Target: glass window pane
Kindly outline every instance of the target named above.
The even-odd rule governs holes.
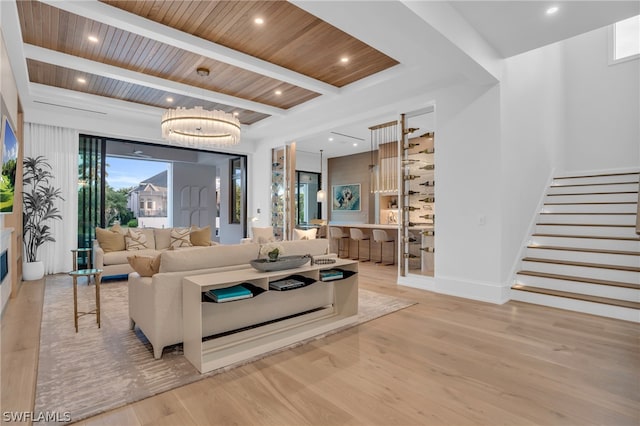
[[[615,38],[614,59],[617,60],[631,56],[640,54],[640,15],[618,22],[614,26]]]

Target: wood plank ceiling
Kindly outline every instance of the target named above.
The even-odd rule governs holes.
[[[251,124],[268,117],[268,114],[252,111],[229,104],[214,103],[198,98],[199,91],[210,91],[286,110],[320,96],[316,92],[154,40],[36,1],[18,1],[17,5],[23,40],[26,44],[186,85],[192,86],[191,97],[155,88],[79,71],[69,67],[28,59],[29,80],[35,83],[163,108],[180,106],[189,107],[200,105],[206,108],[238,113],[242,124]],[[342,87],[393,66],[399,63],[371,47],[286,1],[124,1],[104,0],[103,3],[277,65],[336,87]],[[203,77],[194,72],[199,66],[210,69],[209,76]],[[258,26],[253,20],[260,17],[265,23]],[[97,37],[97,44],[87,40],[90,35]],[[340,61],[342,57],[349,57],[347,64]],[[167,97],[173,98],[173,102],[167,103]],[[79,77],[86,81],[80,84]]]

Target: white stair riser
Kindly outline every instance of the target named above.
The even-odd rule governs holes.
[[[544,204],[541,212],[548,213],[637,213],[637,203],[632,204]]]
[[[593,202],[610,203],[637,202],[637,191],[630,193],[593,194],[565,195],[547,195],[545,198],[545,203],[588,203]]]
[[[526,257],[540,258],[557,260],[583,262],[594,263],[599,263],[623,266],[640,267],[640,256],[636,255],[629,255],[601,253],[574,251],[546,249],[527,248],[526,253]]]
[[[623,320],[635,322],[640,322],[640,311],[635,309],[614,306],[559,297],[540,294],[517,290],[512,289],[510,295],[512,300],[514,300],[574,311]]]
[[[617,192],[638,191],[638,185],[637,181],[632,183],[613,184],[601,185],[570,186],[551,186],[548,191],[548,194],[556,194],[579,193],[609,192]]]
[[[636,272],[602,268],[577,266],[560,264],[527,261],[523,260],[521,269],[526,270],[549,273],[555,274],[568,275],[587,278],[591,278],[637,284],[640,283],[640,272]]]
[[[623,225],[630,225],[635,226],[636,220],[636,215],[634,214],[615,215],[597,214],[564,214],[540,214],[538,217],[538,223],[554,223],[589,224],[600,224]]]
[[[567,247],[571,247],[588,248],[610,250],[635,251],[640,251],[640,241],[605,239],[576,238],[566,237],[561,237],[531,236],[529,244],[542,245],[547,245]]]
[[[518,284],[579,294],[589,295],[635,302],[640,302],[640,290],[628,288],[595,284],[541,277],[518,274],[516,278]]]
[[[628,174],[606,176],[582,177],[576,177],[561,179],[554,179],[551,185],[553,186],[564,185],[579,185],[583,184],[604,183],[638,182],[639,178],[638,173],[634,173]]]
[[[542,234],[553,234],[566,235],[589,236],[618,237],[633,238],[637,237],[635,230],[635,226],[631,227],[605,226],[573,226],[565,224],[559,225],[536,225],[535,232]]]

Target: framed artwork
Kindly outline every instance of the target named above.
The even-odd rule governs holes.
[[[344,185],[332,185],[332,211],[361,211],[361,184],[346,184]]]
[[[2,173],[0,176],[0,213],[12,213],[14,200],[15,189],[15,183],[17,167],[18,151],[19,148],[17,139],[9,121],[8,117],[4,116],[2,122],[1,136],[2,142]]]

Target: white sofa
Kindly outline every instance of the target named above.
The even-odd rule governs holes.
[[[132,330],[137,325],[153,346],[153,352],[156,359],[161,358],[164,347],[183,342],[182,311],[182,281],[184,277],[231,270],[251,268],[249,261],[259,257],[260,245],[256,243],[247,243],[232,245],[220,245],[161,252],[159,272],[150,277],[142,277],[136,272],[130,273],[128,279],[130,326]],[[315,240],[285,241],[278,242],[284,249],[284,255],[320,255],[328,253],[329,245],[325,238]],[[205,309],[203,321],[203,337],[221,332],[219,321],[216,325],[216,318]],[[224,325],[228,331],[247,325],[236,320]],[[282,317],[282,311],[273,312],[273,320]],[[318,300],[318,307],[326,304],[324,300]],[[289,315],[297,312],[287,312],[283,315]]]
[[[147,248],[140,250],[125,250],[105,251],[100,245],[97,239],[93,240],[93,267],[99,269],[103,270],[102,279],[119,276],[125,276],[134,271],[128,262],[127,258],[134,255],[141,256],[155,256],[170,248],[171,244],[171,232],[173,228],[135,228],[133,229],[140,232],[145,235]],[[123,245],[126,229],[117,229],[123,236]],[[217,245],[218,243],[212,241],[208,241],[208,245]]]

